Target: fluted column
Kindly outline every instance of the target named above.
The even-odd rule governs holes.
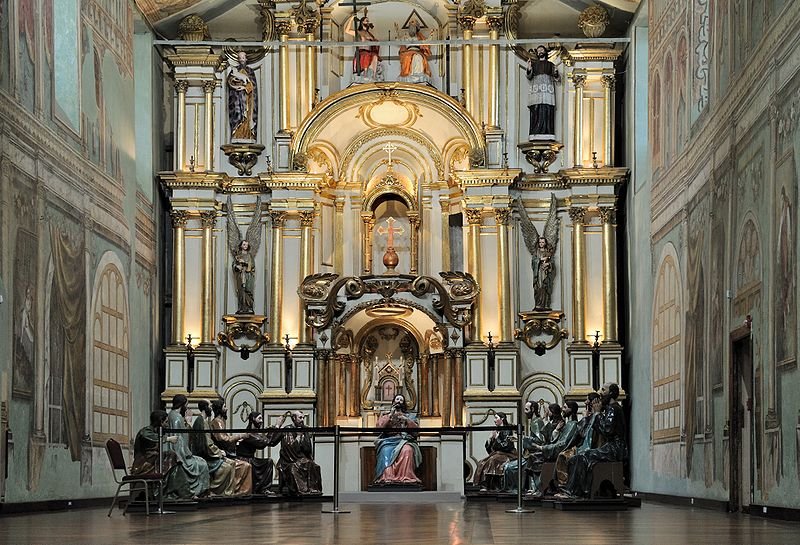
[[[618,339],[617,306],[616,267],[615,213],[614,207],[604,207],[599,209],[602,223],[602,267],[603,289],[604,323],[603,343],[616,343]]]
[[[499,108],[498,104],[499,88],[499,44],[491,44],[489,47],[489,56],[488,75],[487,80],[489,85],[488,90],[487,113],[487,126],[494,128],[499,126]],[[503,16],[486,17],[489,28],[489,40],[498,40],[499,34],[503,27]]]
[[[473,78],[472,71],[472,44],[466,42],[463,47],[462,62],[462,87],[464,90],[464,98],[467,111],[472,115],[474,111],[472,97],[473,96],[472,89]],[[462,29],[462,38],[467,41],[472,39],[475,18],[471,16],[462,16],[457,20]]]
[[[312,273],[314,268],[313,261],[314,254],[313,249],[313,226],[315,211],[300,211],[300,222],[301,226],[300,241],[300,248],[301,258],[299,283]],[[301,321],[299,325],[298,344],[308,344],[311,340],[311,335],[310,328],[305,323],[305,310],[302,300],[299,300],[299,310]]]
[[[213,230],[216,218],[216,210],[210,210],[201,212],[202,235],[202,304],[201,343],[214,343],[214,302],[213,279],[214,274],[213,251]]]
[[[583,125],[583,90],[586,80],[586,75],[582,74],[573,74],[572,79],[575,89],[575,95],[574,114],[575,114],[573,131],[574,145],[574,162],[575,166],[582,166],[583,162],[582,147]]]
[[[271,211],[270,213],[272,225],[272,241],[271,273],[270,278],[271,282],[270,299],[270,336],[272,344],[281,344],[282,334],[281,322],[282,318],[283,292],[283,229],[285,217],[285,212]]]
[[[418,264],[419,246],[419,231],[420,219],[418,213],[409,213],[408,216],[411,232],[411,247],[410,251],[411,255],[410,257],[411,261],[409,269],[409,273],[413,275],[417,274],[419,268]]]
[[[511,212],[507,207],[502,209],[495,209],[495,215],[497,231],[498,289],[500,328],[499,342],[513,342],[513,337],[512,327],[513,323],[512,315],[510,266],[509,259],[509,236],[508,229]]]
[[[364,232],[362,238],[362,244],[363,274],[372,274],[372,237],[375,220],[372,213],[363,213],[361,217],[364,227]]]
[[[205,171],[214,171],[214,140],[213,136],[214,126],[213,119],[214,121],[213,94],[217,84],[216,80],[210,80],[203,83],[205,103],[205,156]]]
[[[447,271],[451,270],[450,253],[450,244],[449,207],[449,202],[440,199],[441,215],[442,213],[441,219],[442,225],[441,229],[442,265],[442,270]]]
[[[442,426],[447,427],[452,425],[451,419],[452,413],[452,395],[453,389],[452,378],[453,356],[452,351],[447,350],[444,355],[443,364],[441,367],[441,379],[442,383],[440,409],[441,407]]]
[[[186,125],[186,93],[190,83],[186,80],[176,80],[175,85],[177,96],[177,125],[175,135],[175,148],[176,152],[175,161],[175,167],[177,171],[181,171],[185,170],[185,147]]]
[[[463,426],[463,395],[464,387],[463,350],[457,349],[455,351],[453,364],[454,368],[453,381],[454,408],[453,410],[455,418],[455,426]]]
[[[586,259],[584,229],[585,208],[569,208],[569,215],[573,223],[573,250],[572,254],[573,264],[573,342],[586,343],[585,326],[585,263]]]
[[[480,233],[482,221],[482,210],[478,208],[467,208],[465,211],[468,223],[467,272],[471,273],[479,287],[483,289],[480,272],[481,262],[480,239]],[[471,342],[480,342],[482,329],[482,306],[478,300],[473,318],[472,327]]]
[[[335,211],[334,230],[334,271],[340,275],[344,275],[344,207],[345,203],[344,199],[338,198],[334,202]]]
[[[603,163],[604,166],[613,166],[613,143],[614,135],[613,131],[614,125],[614,102],[615,76],[610,74],[602,75],[602,83],[604,91],[604,112],[603,135],[604,148]]]
[[[346,384],[346,363],[349,362],[350,356],[346,355],[339,355],[337,358],[338,369],[337,392],[337,415],[341,417],[347,417],[346,402],[346,392],[345,388]]]
[[[291,21],[287,20],[277,20],[275,23],[275,30],[279,37],[280,44],[279,49],[280,117],[280,131],[285,133],[291,131],[291,121],[290,117],[291,107],[290,99],[291,95],[289,77],[289,64],[288,35],[291,29]]]
[[[350,393],[349,397],[348,416],[354,417],[360,415],[360,358],[351,354],[349,361],[349,371],[350,379],[349,389]]]
[[[187,212],[183,210],[172,210],[170,213],[173,226],[173,272],[172,283],[173,287],[172,304],[172,344],[183,344],[185,293],[185,229],[188,218]]]
[[[432,398],[432,416],[437,417],[441,415],[440,408],[440,400],[443,388],[441,387],[440,372],[442,365],[442,354],[430,355],[429,361],[431,365],[431,376],[432,382],[431,386]]]
[[[430,416],[430,381],[429,377],[430,373],[430,354],[423,354],[420,356],[419,367],[419,382],[420,386],[419,391],[419,403],[421,416]]]

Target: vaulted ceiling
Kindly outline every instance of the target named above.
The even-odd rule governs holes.
[[[214,40],[237,39],[260,39],[258,0],[136,0],[136,4],[154,29],[165,38],[175,38],[178,22],[189,14],[195,13],[201,16],[209,25]],[[520,38],[582,38],[583,34],[577,25],[578,15],[587,7],[595,3],[603,5],[609,11],[610,21],[605,37],[618,37],[624,35],[641,0],[606,0],[599,2],[587,0],[518,0],[521,16],[519,31]],[[441,11],[446,3],[458,3],[445,0],[409,0],[408,3],[428,7],[438,4]],[[329,7],[338,4],[340,0],[316,0]],[[374,0],[372,4],[382,3],[387,0]]]

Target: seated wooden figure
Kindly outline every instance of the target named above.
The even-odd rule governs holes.
[[[490,490],[500,490],[503,486],[504,465],[516,456],[512,434],[510,430],[494,430],[485,445],[488,456],[478,462],[473,479],[474,484],[480,486],[481,492],[486,492]],[[495,416],[495,426],[509,426],[506,414],[498,411]]]
[[[418,485],[422,483],[416,472],[422,461],[422,455],[415,436],[412,432],[401,430],[419,427],[415,417],[407,411],[406,400],[401,393],[394,397],[391,411],[377,419],[376,428],[395,428],[381,434],[375,443],[376,447],[376,466],[374,483],[383,485],[394,484]]]
[[[279,485],[281,493],[294,496],[322,495],[322,488],[320,467],[314,461],[312,457],[312,443],[310,433],[302,430],[305,426],[305,414],[301,411],[292,411],[291,416],[291,424],[282,431],[278,431],[274,428],[266,433],[269,446],[274,447],[280,443],[281,447],[277,467],[279,479]],[[286,417],[285,413],[278,424],[278,428],[282,428]]]
[[[248,419],[247,429],[251,431],[237,444],[237,457],[248,462],[252,466],[253,494],[267,495],[272,493],[270,489],[273,480],[274,464],[272,458],[256,458],[256,452],[268,446],[268,437],[263,432],[263,416],[259,413],[254,411],[249,414]]]

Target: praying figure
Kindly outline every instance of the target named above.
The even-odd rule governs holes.
[[[408,22],[406,26],[402,30],[395,22],[395,27],[398,37],[405,41],[416,42],[407,46],[400,46],[399,52],[400,66],[400,81],[404,81],[418,83],[422,82],[426,83],[430,82],[431,72],[428,61],[431,55],[431,51],[430,46],[418,43],[428,38],[421,32],[422,27],[421,23],[416,17],[412,17]]]
[[[376,466],[374,484],[422,484],[415,472],[422,462],[422,455],[415,436],[412,432],[401,430],[419,428],[417,421],[407,410],[406,400],[401,393],[394,397],[391,411],[377,419],[376,428],[395,428],[383,433],[376,441]]]
[[[560,81],[559,73],[554,64],[548,58],[548,49],[540,44],[535,50],[528,50],[529,58],[526,70],[526,76],[530,83],[528,105],[530,118],[529,135],[529,140],[555,140],[555,84]]]
[[[481,493],[502,488],[504,471],[504,465],[514,457],[516,452],[511,430],[493,430],[485,445],[488,456],[478,462],[473,479],[473,483],[480,486]],[[495,426],[509,426],[506,414],[502,412],[496,412],[494,422]]]
[[[228,90],[228,113],[232,142],[252,142],[256,140],[257,134],[258,110],[258,97],[257,82],[255,72],[247,63],[247,54],[241,50],[238,54],[238,64],[232,67],[226,79]]]
[[[280,491],[288,495],[297,496],[318,495],[322,494],[321,473],[320,467],[313,461],[311,435],[307,432],[303,431],[305,415],[302,411],[292,411],[291,416],[291,424],[283,429],[286,417],[285,413],[278,424],[278,428],[266,433],[268,440],[268,446],[273,447],[281,443],[280,454],[277,465]]]

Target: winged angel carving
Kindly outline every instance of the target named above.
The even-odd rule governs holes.
[[[544,232],[541,236],[537,229],[530,220],[524,207],[519,200],[515,201],[516,208],[518,212],[524,241],[531,255],[531,261],[533,273],[533,287],[535,306],[535,310],[545,310],[551,308],[551,297],[555,272],[554,257],[559,235],[560,225],[560,219],[557,214],[557,203],[555,195],[551,193],[551,198],[549,212],[544,228]]]
[[[260,224],[261,212],[261,197],[257,198],[255,209],[244,239],[237,224],[232,202],[229,195],[227,202],[227,224],[228,246],[233,258],[232,265],[237,302],[237,309],[236,314],[254,314],[255,257],[261,243],[261,228]]]

